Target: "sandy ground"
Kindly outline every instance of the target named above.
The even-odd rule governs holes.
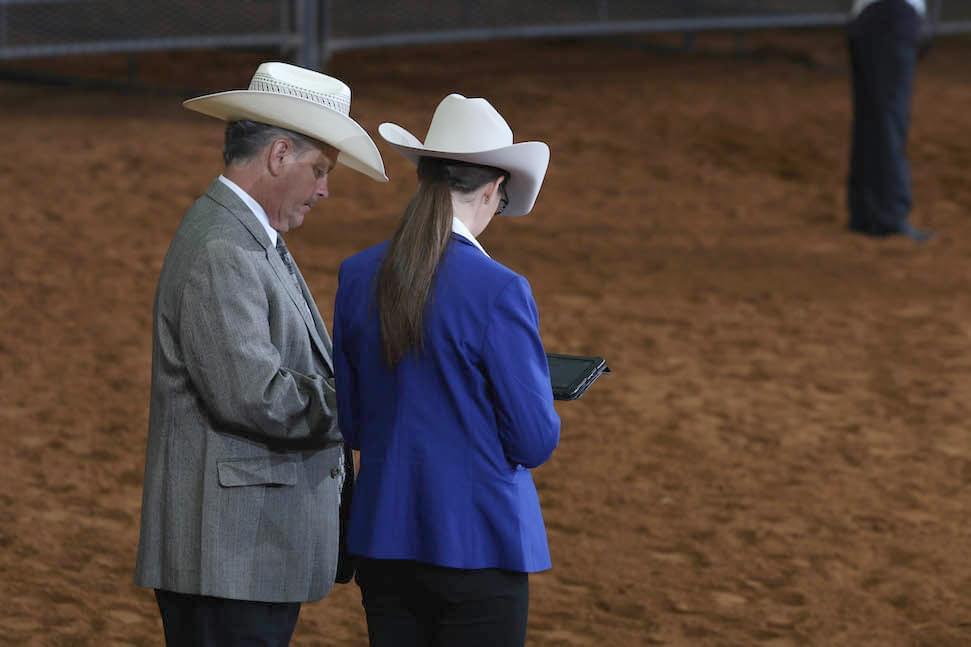
[[[330,69],[355,89],[353,112],[372,132],[386,119],[423,134],[434,106],[449,90],[490,97],[522,138],[549,141],[553,161],[535,212],[529,219],[495,222],[482,238],[491,255],[529,277],[539,304],[548,351],[603,354],[614,370],[578,402],[559,403],[563,439],[551,462],[536,471],[555,568],[532,578],[530,645],[954,646],[971,644],[971,354],[971,74],[971,39],[943,41],[920,68],[912,140],[917,224],[940,232],[929,244],[855,238],[844,232],[843,188],[849,120],[847,69],[841,33],[749,34],[743,55],[735,55],[731,38],[704,36],[693,53],[674,51],[661,39],[497,43],[345,54]],[[9,483],[0,492],[0,643],[15,645],[161,645],[161,627],[151,594],[132,585],[147,419],[152,295],[163,255],[182,212],[220,170],[220,124],[182,109],[178,93],[145,94],[0,84],[0,196],[0,469]],[[288,241],[325,314],[331,310],[338,264],[344,257],[387,236],[413,187],[412,168],[381,143],[393,182],[385,186],[339,170],[328,199]],[[144,56],[139,72],[149,85],[222,89],[244,87],[262,54]],[[363,645],[367,638],[357,587],[343,585],[323,602],[303,607],[295,645]]]

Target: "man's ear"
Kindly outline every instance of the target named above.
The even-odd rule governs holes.
[[[268,147],[267,168],[272,176],[277,176],[281,174],[286,163],[286,159],[293,151],[293,146],[289,139],[284,138],[280,138],[273,141]]]

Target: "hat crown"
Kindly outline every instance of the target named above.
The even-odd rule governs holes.
[[[482,98],[467,98],[459,94],[449,94],[436,108],[424,142],[424,147],[444,152],[469,153],[493,150],[513,145],[513,133],[505,120],[488,101]]]
[[[338,79],[314,71],[283,63],[262,63],[255,73],[249,85],[249,90],[291,96],[309,101],[335,111],[345,116],[349,116],[351,96],[350,88]]]

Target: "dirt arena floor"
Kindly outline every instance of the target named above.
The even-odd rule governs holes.
[[[939,232],[930,244],[863,239],[845,234],[843,199],[850,112],[845,46],[839,32],[748,34],[740,54],[729,36],[700,36],[693,52],[678,51],[676,37],[439,46],[340,55],[330,69],[354,87],[353,113],[372,133],[386,119],[423,134],[434,106],[449,90],[490,97],[522,139],[546,140],[553,150],[550,171],[532,217],[494,223],[482,238],[491,255],[529,277],[539,304],[545,345],[549,351],[605,355],[614,371],[577,402],[558,403],[563,438],[551,461],[536,471],[555,567],[532,578],[529,645],[948,646],[971,645],[971,76],[971,38],[943,40],[919,69],[911,147],[916,203],[913,222]],[[183,211],[220,170],[221,125],[181,108],[178,92],[125,92],[3,83],[0,87],[0,196],[0,470],[8,480],[0,495],[0,643],[12,645],[161,645],[161,626],[152,596],[131,583],[139,516],[149,388],[151,298],[163,255]],[[392,183],[382,186],[342,169],[333,177],[332,195],[288,241],[325,314],[331,311],[339,261],[388,235],[413,188],[413,169],[381,142]],[[181,54],[140,57],[138,78],[151,87],[244,88],[257,63],[273,53]],[[357,588],[343,585],[322,602],[303,607],[295,645],[364,645],[366,632]],[[125,59],[61,62],[73,71],[95,63],[124,71]]]

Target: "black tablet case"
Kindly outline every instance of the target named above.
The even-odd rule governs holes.
[[[581,356],[547,353],[553,393],[555,400],[574,400],[579,398],[601,374],[611,371],[602,357]]]

